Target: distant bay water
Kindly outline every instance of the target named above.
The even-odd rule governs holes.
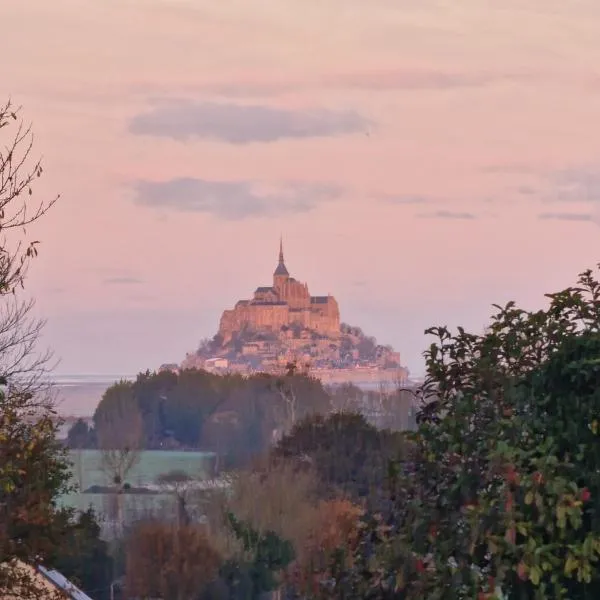
[[[85,373],[87,374],[54,374],[51,379],[56,391],[58,403],[57,410],[62,417],[88,417],[92,416],[106,389],[114,383],[121,380],[135,380],[136,375],[132,374],[105,373],[101,374]],[[365,391],[376,391],[381,388],[377,382],[358,384]],[[416,386],[422,382],[416,378],[406,383],[410,386]]]
[[[57,410],[60,415],[66,417],[88,417],[92,416],[106,389],[114,383],[121,380],[134,380],[136,376],[131,374],[104,373],[100,374],[87,373],[83,374],[54,374],[49,378],[54,386],[57,399]]]
[[[134,380],[137,376],[134,374],[54,374],[50,376],[50,380],[56,385],[64,386],[75,385],[83,385],[89,383],[95,384],[102,383],[106,383],[109,385],[117,381],[123,380]]]

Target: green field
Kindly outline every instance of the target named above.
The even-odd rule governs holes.
[[[126,480],[132,487],[154,483],[159,475],[175,470],[182,471],[195,479],[208,479],[213,455],[205,452],[151,451],[142,451],[138,464],[131,471]],[[70,458],[72,462],[72,480],[78,487],[81,492],[66,495],[60,499],[60,504],[84,510],[91,505],[99,512],[103,512],[106,504],[106,498],[104,494],[83,494],[82,491],[94,485],[109,485],[106,473],[101,469],[101,452],[96,450],[76,450],[70,452]],[[158,494],[138,495],[130,494],[126,499],[126,505],[130,505],[138,511],[144,508],[156,508],[158,504],[166,500],[164,496]]]

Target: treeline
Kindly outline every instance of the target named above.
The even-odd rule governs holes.
[[[229,466],[240,465],[244,461],[265,451],[297,422],[310,415],[326,415],[332,412],[372,412],[376,417],[378,426],[394,430],[409,430],[415,427],[415,401],[412,392],[398,390],[365,392],[350,383],[332,390],[325,388],[319,380],[306,374],[298,374],[290,364],[287,374],[280,376],[261,374],[248,377],[233,374],[219,375],[196,369],[183,370],[178,373],[169,371],[140,373],[134,381],[119,381],[107,389],[96,409],[91,428],[82,420],[77,421],[68,432],[67,445],[73,449],[98,449],[127,447],[138,449],[192,449],[216,452]]]
[[[273,441],[296,422],[311,414],[327,414],[331,409],[331,397],[318,379],[291,373],[279,377],[261,374],[250,377],[234,375],[216,375],[201,370],[189,369],[179,373],[165,372],[139,374],[134,382],[124,381],[116,383],[106,390],[94,414],[92,428],[83,421],[76,422],[68,433],[67,444],[72,448],[118,448],[124,446],[146,449],[199,449],[215,452],[236,462],[243,456],[257,455],[265,451]]]

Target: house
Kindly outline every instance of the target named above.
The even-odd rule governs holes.
[[[229,363],[227,359],[222,357],[216,357],[205,360],[205,369],[209,372],[214,369],[227,369]]]
[[[20,571],[21,577],[28,576],[31,586],[35,586],[36,596],[39,600],[56,600],[60,599],[71,600],[93,600],[57,571],[40,565],[36,567],[17,561],[14,567],[17,571]],[[30,594],[24,595],[20,594],[18,590],[13,589],[9,590],[4,590],[0,589],[0,600],[20,600],[23,598],[31,598]]]

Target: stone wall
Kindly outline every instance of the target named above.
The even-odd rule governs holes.
[[[238,306],[234,309],[224,311],[219,326],[219,333],[223,338],[225,343],[230,340],[233,334],[242,330],[247,326],[255,330],[279,331],[283,325],[288,325],[290,320],[289,315],[289,306],[286,304],[256,304],[243,304]]]

